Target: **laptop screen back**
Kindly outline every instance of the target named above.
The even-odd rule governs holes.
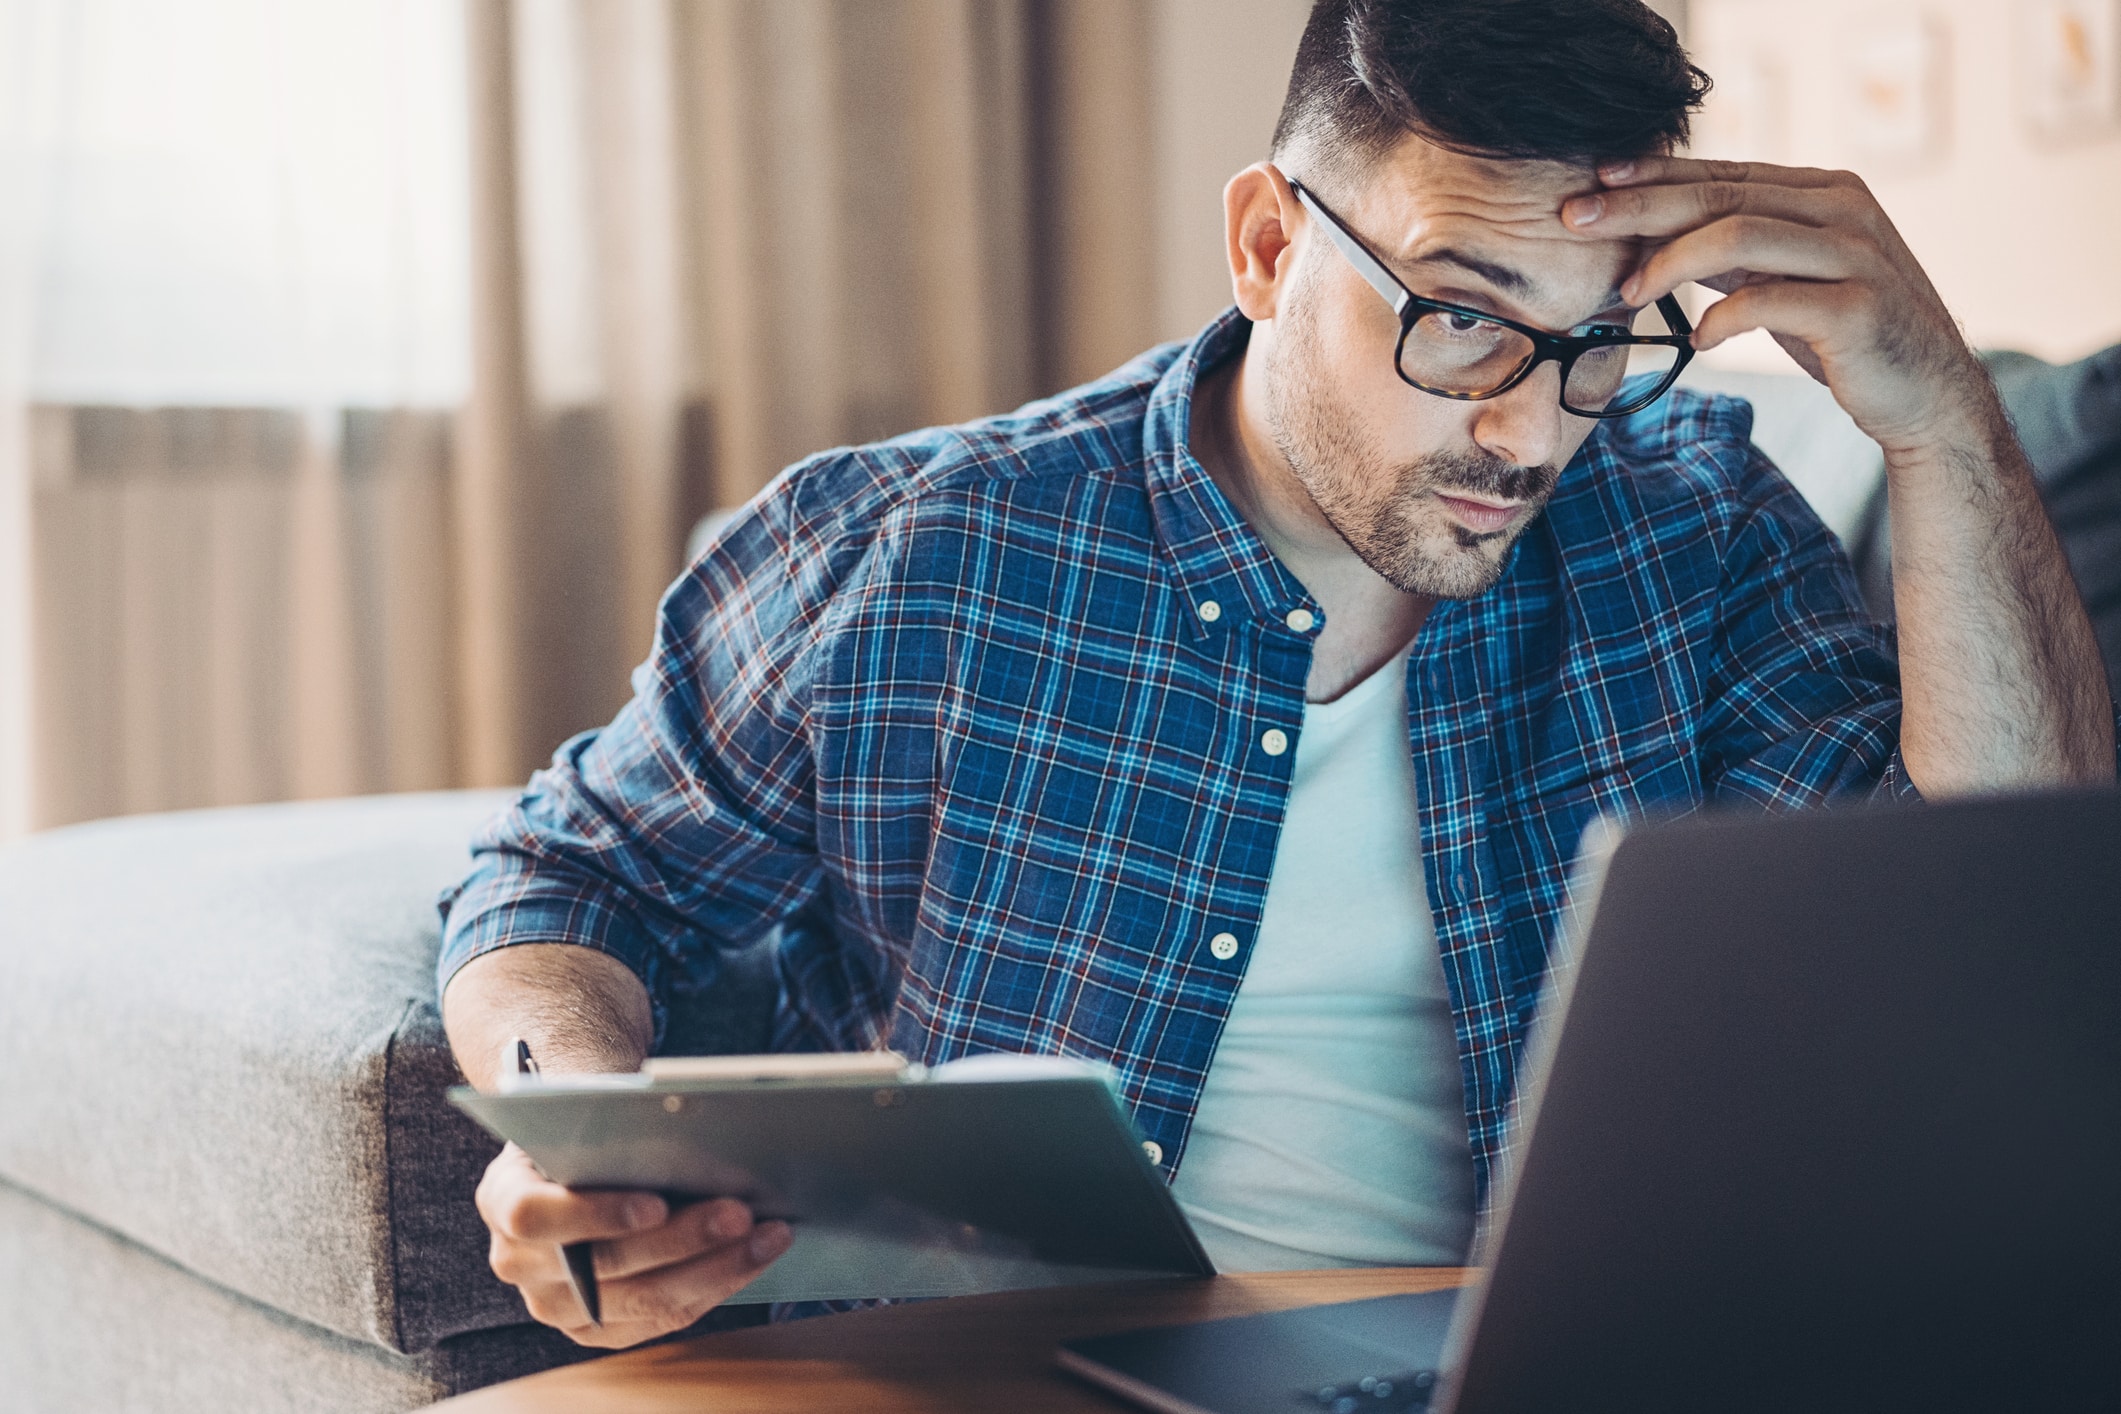
[[[2121,794],[2105,792],[1773,819],[1699,819],[1632,833],[1608,859],[1578,962],[1559,979],[1527,1079],[1531,1135],[1507,1176],[1485,1284],[1462,1305],[1470,1338],[1448,1379],[1457,1414],[1534,1410],[2121,1408],[2121,997]]]

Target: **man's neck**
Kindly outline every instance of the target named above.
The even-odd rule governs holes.
[[[1263,385],[1249,351],[1203,376],[1195,386],[1189,435],[1190,447],[1225,495],[1282,564],[1306,587],[1324,611],[1325,625],[1315,644],[1305,697],[1312,702],[1332,701],[1382,667],[1414,638],[1435,600],[1406,593],[1392,586],[1360,559],[1325,517],[1279,451],[1265,415]]]

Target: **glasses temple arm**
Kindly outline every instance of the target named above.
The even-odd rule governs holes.
[[[1675,294],[1668,294],[1658,300],[1656,306],[1665,317],[1673,334],[1691,336],[1694,330]]]
[[[1331,240],[1355,269],[1392,307],[1396,314],[1402,314],[1412,295],[1398,280],[1299,183],[1291,181],[1290,186],[1306,209],[1317,218]]]

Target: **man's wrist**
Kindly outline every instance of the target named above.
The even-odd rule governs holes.
[[[445,1026],[461,1069],[473,1084],[487,1089],[511,1068],[502,1056],[514,1039],[527,1041],[543,1074],[624,1072],[637,1069],[648,1050],[652,1029],[650,1001],[644,984],[620,960],[591,948],[567,944],[517,944],[475,956],[456,973],[442,999]]]
[[[2021,470],[2022,457],[2008,416],[1987,374],[1976,365],[1962,382],[1956,396],[1945,400],[1904,434],[1878,438],[1889,478],[1911,470],[1931,471],[1942,464],[1969,470],[1990,469],[2000,472]]]

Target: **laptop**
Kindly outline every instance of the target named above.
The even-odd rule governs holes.
[[[1580,862],[1576,911],[1528,1049],[1513,1152],[1476,1257],[1481,1277],[1468,1288],[1069,1342],[1063,1367],[1148,1409],[1194,1414],[1431,1409],[1447,1414],[1547,1411],[2121,1410],[2121,792],[2101,791],[1766,817],[1698,817],[1606,836]]]

